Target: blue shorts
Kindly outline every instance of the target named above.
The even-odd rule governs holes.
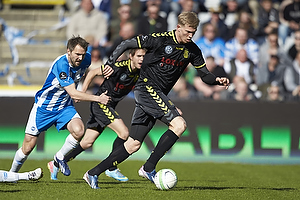
[[[50,128],[53,125],[55,125],[58,131],[66,129],[66,124],[71,120],[74,118],[81,118],[77,112],[74,106],[70,106],[66,107],[59,111],[53,112],[54,111],[49,111],[42,109],[35,104],[34,104],[30,113],[26,128],[25,133],[36,136]]]

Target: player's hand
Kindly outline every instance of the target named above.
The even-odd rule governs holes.
[[[106,105],[111,99],[111,97],[106,95],[107,93],[107,91],[106,91],[99,96],[99,101],[97,102],[101,102],[99,103]]]
[[[216,80],[217,81],[222,85],[225,86],[225,87],[227,90],[230,84],[230,82],[228,78],[224,78],[223,76],[223,78],[217,77]]]
[[[111,76],[114,71],[109,65],[105,65],[105,66],[102,72],[103,77],[107,79]]]
[[[76,99],[74,99],[75,104],[76,103],[80,103],[80,100]]]
[[[180,110],[177,106],[176,108],[177,110],[182,117],[183,112],[181,110],[181,108]]]

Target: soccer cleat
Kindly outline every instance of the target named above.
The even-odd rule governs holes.
[[[146,178],[152,182],[153,184],[154,182],[154,177],[156,173],[155,169],[151,172],[147,172],[144,170],[144,166],[142,166],[139,170],[138,172],[139,176]]]
[[[62,173],[66,176],[69,176],[71,172],[67,163],[65,160],[61,160],[59,159],[55,156],[54,155],[54,160],[59,164],[59,168]]]
[[[92,189],[100,189],[100,187],[98,187],[98,176],[96,175],[92,176],[88,174],[88,170],[84,175],[83,178],[89,185]]]
[[[128,178],[121,173],[119,169],[114,169],[116,170],[111,171],[107,169],[105,172],[106,176],[113,178],[119,181],[125,182],[128,181]]]
[[[38,180],[43,177],[43,172],[41,168],[38,168],[33,171],[28,172],[28,179],[31,180]]]
[[[47,166],[50,172],[51,178],[50,176],[51,180],[57,180],[57,176],[59,169],[59,168],[54,165],[54,161],[49,161],[51,162],[48,162]]]

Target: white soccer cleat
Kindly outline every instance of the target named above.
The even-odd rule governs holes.
[[[31,180],[38,180],[43,177],[43,173],[42,168],[38,168],[33,171],[28,172],[28,179]]]
[[[143,177],[149,180],[153,183],[154,183],[154,177],[156,173],[155,169],[151,172],[147,172],[144,170],[144,166],[142,166],[139,170],[138,172],[139,176]]]

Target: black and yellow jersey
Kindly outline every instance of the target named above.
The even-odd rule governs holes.
[[[111,66],[114,70],[113,74],[108,78],[110,79],[105,79],[101,86],[99,88],[97,94],[98,95],[106,91],[108,91],[107,95],[111,97],[111,101],[108,103],[108,107],[109,106],[115,107],[119,101],[123,99],[134,87],[138,79],[140,71],[141,70],[137,69],[133,71],[131,68],[131,61],[129,58],[128,60],[124,60],[115,62],[113,66]]]
[[[215,76],[208,71],[205,64],[205,61],[199,48],[193,41],[185,44],[180,44],[175,37],[175,30],[162,33],[155,33],[148,35],[142,35],[122,42],[115,50],[107,62],[108,64],[113,62],[126,50],[130,48],[143,48],[147,49],[142,66],[139,79],[136,85],[137,88],[140,85],[148,84],[162,91],[165,95],[170,91],[187,66],[191,63],[199,72],[204,81],[208,84],[219,84],[215,82]],[[206,79],[205,76],[209,76]]]

